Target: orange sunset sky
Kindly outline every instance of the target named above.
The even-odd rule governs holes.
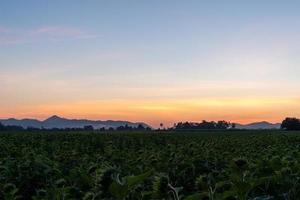
[[[89,1],[83,5],[80,1],[48,2],[29,1],[0,3],[0,118],[35,118],[43,120],[53,115],[69,118],[82,118],[100,120],[126,120],[138,122],[144,122],[156,127],[161,123],[170,126],[179,121],[224,120],[239,123],[247,123],[259,121],[280,122],[286,117],[300,117],[300,25],[299,2],[287,3],[280,1],[190,1],[155,1],[122,1]]]

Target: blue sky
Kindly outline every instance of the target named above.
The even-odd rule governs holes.
[[[29,1],[2,1],[0,3],[0,88],[1,92],[0,105],[0,117],[35,117],[42,118],[52,113],[66,115],[71,117],[114,118],[121,118],[140,121],[147,120],[154,124],[164,121],[171,123],[177,120],[186,119],[198,120],[206,118],[214,119],[221,118],[238,121],[250,121],[265,118],[271,110],[276,110],[277,115],[266,120],[277,121],[286,115],[299,115],[295,99],[299,101],[300,49],[300,26],[299,1],[260,0],[246,1],[174,1],[99,1]],[[207,104],[213,100],[220,103],[219,109]],[[239,115],[227,110],[229,106],[239,110]],[[253,110],[264,110],[265,114],[248,111]],[[244,102],[256,102],[248,108]],[[95,111],[88,109],[89,105],[97,106]],[[238,101],[242,106],[235,108]],[[106,108],[118,108],[116,111]],[[281,106],[282,110],[274,109]],[[203,104],[204,109],[197,104]],[[72,107],[66,110],[66,105]]]

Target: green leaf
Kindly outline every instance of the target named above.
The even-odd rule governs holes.
[[[150,171],[148,172],[147,172],[137,176],[127,176],[125,177],[121,180],[117,177],[110,186],[109,191],[118,199],[125,199],[126,197],[131,191],[133,189],[136,187],[152,174],[152,172]]]

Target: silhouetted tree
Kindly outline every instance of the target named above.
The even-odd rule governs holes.
[[[162,123],[160,123],[160,129],[163,129],[164,124]]]
[[[231,126],[232,129],[235,129],[236,128],[236,124],[234,123],[232,123]]]
[[[0,131],[1,131],[5,130],[5,126],[0,122]]]
[[[141,124],[140,124],[135,128],[138,130],[145,130],[145,127]]]
[[[290,130],[300,130],[300,120],[296,118],[287,118],[282,122],[281,127],[281,129]]]
[[[124,126],[120,126],[115,129],[119,131],[125,130],[125,127]]]
[[[204,120],[203,119],[202,123],[198,124],[198,127],[202,129],[217,129],[217,123],[213,121],[209,122],[208,122]]]
[[[94,129],[95,128],[91,125],[86,125],[88,126],[84,126],[84,130],[87,131],[93,131]]]
[[[134,129],[130,126],[129,127],[127,123],[125,126],[120,126],[115,129],[119,131],[124,131],[126,130],[129,131]]]
[[[219,129],[228,129],[230,125],[230,123],[223,120],[224,121],[218,121],[216,125],[216,128]]]
[[[204,120],[200,123],[184,122],[180,122],[176,124],[174,124],[174,129],[176,130],[180,130],[187,129],[185,130],[192,129],[208,129],[206,130],[215,129],[228,129],[230,127],[230,123],[225,121],[221,121],[215,122],[213,121],[209,122]]]
[[[10,131],[20,131],[25,129],[21,126],[12,125],[8,125],[3,127],[5,128],[3,129]]]

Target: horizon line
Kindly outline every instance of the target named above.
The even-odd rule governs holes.
[[[35,117],[3,117],[5,118],[0,117],[0,120],[7,120],[11,119],[18,120],[36,120],[42,122],[47,120],[48,119],[55,117],[62,119],[71,120],[80,120],[99,121],[118,121],[136,123],[144,123],[148,125],[149,125],[148,122],[144,121],[132,121],[124,119],[103,119],[85,118],[80,117],[76,118],[72,118],[66,117],[59,115],[53,114],[55,115],[51,115],[48,117],[43,118]],[[209,120],[203,119],[198,121],[192,120],[183,120],[175,122],[174,123],[186,122],[195,123],[201,122],[204,121],[210,122],[211,121],[221,121],[223,120],[231,123],[243,125],[248,125],[254,123],[259,123],[264,122],[272,124],[280,124],[282,123],[278,121],[276,122],[272,122],[267,120],[251,121],[244,123],[236,122],[234,121],[221,119],[217,120]],[[160,122],[163,123],[165,122]]]

